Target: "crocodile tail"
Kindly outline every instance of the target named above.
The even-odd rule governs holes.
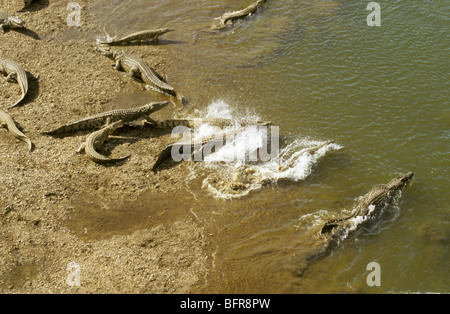
[[[53,136],[62,134],[70,131],[70,128],[66,126],[62,126],[58,128],[50,131],[41,132],[43,133],[41,134]]]
[[[172,145],[169,145],[165,147],[158,157],[157,161],[154,164],[152,168],[152,171],[156,172],[158,167],[171,155]]]
[[[17,106],[22,102],[25,97],[25,94],[22,94],[21,98],[15,103],[12,105],[6,108],[9,109],[13,108]]]
[[[125,157],[111,158],[106,156],[99,153],[95,151],[94,152],[90,151],[86,151],[88,158],[97,163],[108,163],[115,162],[119,161],[124,160],[130,157],[132,155],[123,156]]]
[[[28,148],[31,152],[33,145],[31,141],[27,136],[20,132],[20,134],[14,134],[13,132],[14,137],[15,137],[20,140],[26,143],[27,143],[28,147]]]
[[[32,151],[33,145],[31,141],[28,137],[27,137],[22,140],[28,144],[28,146],[29,150]]]

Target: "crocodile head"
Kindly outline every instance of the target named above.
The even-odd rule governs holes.
[[[157,111],[163,108],[168,105],[169,102],[167,101],[163,102],[161,102],[155,103],[155,102],[147,104],[143,106],[143,110],[148,114],[152,113],[153,112]]]
[[[114,59],[116,55],[116,52],[111,49],[111,48],[103,46],[96,46],[94,50],[105,56],[111,59]]]
[[[172,28],[162,28],[164,29],[160,29],[156,31],[157,35],[160,36],[172,31],[174,31],[174,29]]]
[[[414,173],[412,172],[408,172],[408,173],[401,175],[394,179],[386,185],[387,188],[391,190],[397,190],[402,188],[411,180],[414,175]]]

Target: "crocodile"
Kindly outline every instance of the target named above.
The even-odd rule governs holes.
[[[0,11],[0,29],[4,34],[6,31],[6,29],[20,28],[24,27],[25,22],[18,17],[16,16],[11,16],[7,13],[3,11]]]
[[[208,124],[220,127],[232,126],[236,123],[242,126],[246,126],[265,123],[268,125],[273,123],[269,122],[266,122],[258,120],[244,119],[240,120],[236,120],[224,118],[199,118],[197,119],[170,119],[162,121],[148,122],[144,123],[147,125],[154,128],[171,128],[179,126],[183,126],[193,128],[202,124]]]
[[[122,157],[116,158],[111,158],[103,155],[97,152],[96,149],[103,144],[108,137],[117,129],[123,126],[124,124],[122,120],[118,120],[105,126],[101,129],[92,133],[87,139],[86,142],[81,145],[77,151],[79,153],[84,151],[89,158],[95,162],[100,163],[113,162],[123,160],[131,156],[130,155]]]
[[[258,0],[250,5],[244,9],[238,11],[230,12],[226,13],[219,17],[214,19],[214,21],[212,27],[213,30],[219,30],[224,28],[227,27],[227,24],[232,24],[234,20],[241,19],[253,14],[257,12],[267,0]]]
[[[412,171],[395,178],[385,185],[379,186],[374,188],[366,194],[365,194],[349,216],[343,218],[333,219],[324,224],[321,230],[321,234],[339,234],[342,230],[347,229],[351,223],[351,220],[358,217],[365,218],[372,216],[384,206],[388,204],[393,200],[397,193],[403,189],[415,174]]]
[[[219,134],[216,134],[198,139],[191,140],[182,142],[178,141],[170,144],[163,148],[152,168],[153,171],[156,171],[159,166],[167,159],[171,156],[172,151],[180,151],[180,147],[184,149],[189,148],[192,153],[191,155],[202,153],[203,155],[204,148],[209,144],[225,144],[227,140],[232,138],[246,129],[248,127],[240,127],[240,128]],[[270,122],[263,122],[254,125],[261,126],[266,126],[270,125]]]
[[[330,219],[311,228],[312,233],[307,235],[314,242],[310,243],[306,249],[305,254],[299,254],[298,257],[294,257],[295,265],[292,269],[299,276],[303,275],[311,263],[330,253],[338,247],[342,240],[346,238],[348,234],[362,228],[379,216],[389,207],[397,203],[403,189],[410,182],[414,175],[413,171],[399,175],[386,184],[377,186],[372,189],[362,197],[353,209],[352,213],[342,218]]]
[[[290,160],[286,166],[281,166],[279,167],[279,171],[283,171],[289,168],[289,167],[293,167],[294,164],[300,157],[305,155],[306,154],[313,155],[319,150],[331,144],[335,143],[335,141],[333,140],[331,140],[317,146],[311,148],[305,149],[299,152]]]
[[[155,30],[145,30],[134,33],[126,36],[119,39],[115,39],[104,41],[100,41],[97,43],[103,45],[116,46],[122,45],[147,44],[145,43],[152,44],[158,44],[159,40],[159,36],[163,35],[174,30],[175,29],[169,28],[163,28]]]
[[[4,111],[0,110],[0,126],[8,128],[9,132],[15,137],[20,140],[23,141],[28,144],[28,147],[31,152],[33,145],[30,139],[18,129],[15,123],[10,115]]]
[[[136,80],[142,80],[147,84],[146,88],[152,89],[162,94],[176,97],[183,105],[186,103],[182,96],[174,90],[174,88],[165,82],[163,78],[151,67],[142,59],[133,55],[120,51],[114,50],[108,47],[97,46],[95,50],[99,52],[103,55],[115,61],[114,69],[120,71],[124,70],[130,77]]]
[[[28,79],[27,74],[24,68],[18,63],[14,61],[8,59],[4,59],[0,58],[0,74],[4,75],[7,82],[14,82],[16,81],[19,85],[21,89],[22,95],[20,99],[15,103],[7,108],[8,109],[12,108],[20,104],[25,97],[28,91]]]
[[[64,133],[82,130],[101,128],[101,127],[117,121],[122,120],[124,124],[133,122],[139,120],[144,119],[152,123],[155,122],[148,116],[152,113],[165,107],[168,103],[167,101],[165,102],[156,102],[147,104],[137,108],[127,109],[117,109],[101,113],[85,118],[69,123],[51,131],[42,133],[46,135],[59,135]]]

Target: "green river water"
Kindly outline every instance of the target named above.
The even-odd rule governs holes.
[[[234,117],[255,116],[272,121],[280,130],[284,143],[298,145],[335,139],[336,146],[308,165],[297,165],[291,172],[280,175],[269,184],[233,197],[213,193],[206,181],[199,179],[203,174],[214,172],[225,176],[236,167],[193,169],[192,178],[186,179],[187,202],[192,202],[191,211],[215,236],[215,247],[212,253],[215,268],[209,279],[198,286],[197,292],[266,293],[301,293],[360,292],[369,293],[450,292],[449,259],[450,214],[448,169],[450,164],[449,51],[450,2],[435,0],[413,1],[377,1],[381,6],[381,27],[369,27],[366,22],[368,1],[321,0],[313,1],[290,0],[268,1],[261,12],[221,32],[209,32],[212,20],[225,12],[243,8],[252,2],[245,0],[183,0],[94,1],[89,9],[96,15],[97,21],[108,33],[122,35],[144,29],[171,27],[176,30],[163,36],[161,42],[177,56],[178,70],[166,75],[189,101],[187,113]],[[304,271],[300,265],[315,243],[310,229],[322,219],[352,208],[359,197],[376,185],[385,183],[407,170],[415,173],[413,181],[403,192],[400,202],[371,228],[350,236],[332,253],[314,262]],[[381,286],[370,287],[365,281],[370,272],[365,268],[372,262],[378,262],[381,268]]]

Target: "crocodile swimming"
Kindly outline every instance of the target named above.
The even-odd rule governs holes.
[[[163,35],[174,30],[175,29],[169,28],[161,28],[163,29],[151,30],[145,30],[134,33],[126,36],[119,39],[115,39],[104,41],[99,41],[98,44],[111,46],[128,45],[152,44],[158,44],[159,40],[159,36]]]
[[[114,69],[120,71],[124,71],[132,78],[136,80],[145,82],[147,84],[146,88],[152,89],[162,94],[176,97],[184,106],[185,101],[181,95],[175,91],[173,87],[166,83],[160,75],[142,59],[130,54],[120,51],[114,50],[108,47],[97,46],[95,50],[99,52],[103,55],[115,61]]]
[[[341,217],[329,219],[312,227],[310,232],[305,235],[308,239],[308,243],[304,253],[298,255],[292,258],[293,264],[292,268],[288,266],[294,272],[299,276],[303,275],[306,270],[313,262],[336,249],[340,244],[351,232],[356,232],[366,227],[371,223],[376,223],[377,220],[382,219],[384,213],[392,206],[397,206],[404,189],[414,176],[414,172],[409,172],[396,177],[386,184],[376,186],[359,199],[358,203],[352,209],[351,214]]]
[[[117,129],[123,126],[124,124],[122,120],[118,120],[105,126],[101,129],[92,133],[87,139],[85,143],[84,142],[76,152],[80,153],[84,151],[89,158],[95,162],[100,163],[113,162],[123,160],[131,156],[130,155],[123,157],[115,158],[111,158],[103,155],[97,152],[96,149],[103,144],[108,137]]]
[[[224,28],[227,27],[227,24],[232,24],[233,21],[238,19],[242,19],[257,12],[263,5],[267,0],[258,0],[250,5],[244,9],[238,11],[230,12],[226,13],[219,17],[214,19],[214,21],[212,27],[213,30],[219,30]]]
[[[24,68],[18,63],[14,61],[7,59],[0,58],[0,72],[5,78],[7,82],[17,82],[21,89],[22,95],[20,99],[15,103],[7,108],[8,109],[12,108],[20,104],[25,97],[28,91],[28,79],[27,74]]]
[[[116,121],[122,120],[124,124],[133,122],[139,120],[144,119],[152,123],[154,122],[149,116],[150,114],[163,108],[168,105],[168,101],[164,102],[153,102],[137,108],[127,109],[117,109],[101,113],[85,118],[69,123],[51,131],[42,133],[46,135],[59,135],[65,133],[82,130],[101,128],[102,127]]]
[[[25,22],[18,17],[16,16],[11,16],[7,13],[3,11],[0,11],[0,29],[2,33],[6,33],[6,29],[20,28],[24,27]]]
[[[9,132],[15,137],[20,140],[23,141],[28,144],[28,147],[31,152],[32,149],[32,143],[30,139],[18,129],[16,125],[11,116],[7,113],[1,110],[0,111],[0,126],[8,128]]]
[[[170,119],[162,121],[146,122],[144,123],[147,125],[154,128],[173,128],[179,126],[184,126],[189,128],[193,128],[202,124],[209,124],[215,126],[222,127],[231,126],[235,124],[238,124],[242,126],[257,125],[264,123],[268,125],[273,123],[269,122],[263,122],[265,121],[247,119],[237,120],[222,118],[200,118],[196,119]]]
[[[414,176],[414,172],[409,172],[393,179],[387,184],[373,188],[373,189],[364,195],[358,204],[353,210],[351,215],[343,218],[333,219],[324,224],[321,230],[321,234],[339,234],[344,229],[348,229],[351,224],[351,220],[358,217],[365,218],[375,215],[382,207],[388,205],[392,201],[399,191],[401,191]]]
[[[171,156],[172,151],[176,151],[179,152],[182,147],[185,154],[184,149],[188,148],[191,153],[191,156],[199,154],[203,156],[203,152],[205,147],[210,144],[226,144],[226,141],[230,139],[234,139],[235,136],[240,133],[247,129],[249,127],[240,127],[240,128],[219,134],[203,137],[199,139],[192,139],[188,141],[181,142],[179,141],[168,145],[162,150],[152,168],[153,171],[156,171],[159,166],[167,159]],[[270,125],[270,122],[264,122],[260,123],[254,125],[256,126],[266,126]]]
[[[290,167],[293,167],[294,164],[298,159],[306,154],[313,155],[319,150],[335,142],[334,140],[331,140],[317,146],[311,148],[305,149],[299,152],[290,160],[286,166],[281,166],[279,167],[279,171],[283,171]]]

